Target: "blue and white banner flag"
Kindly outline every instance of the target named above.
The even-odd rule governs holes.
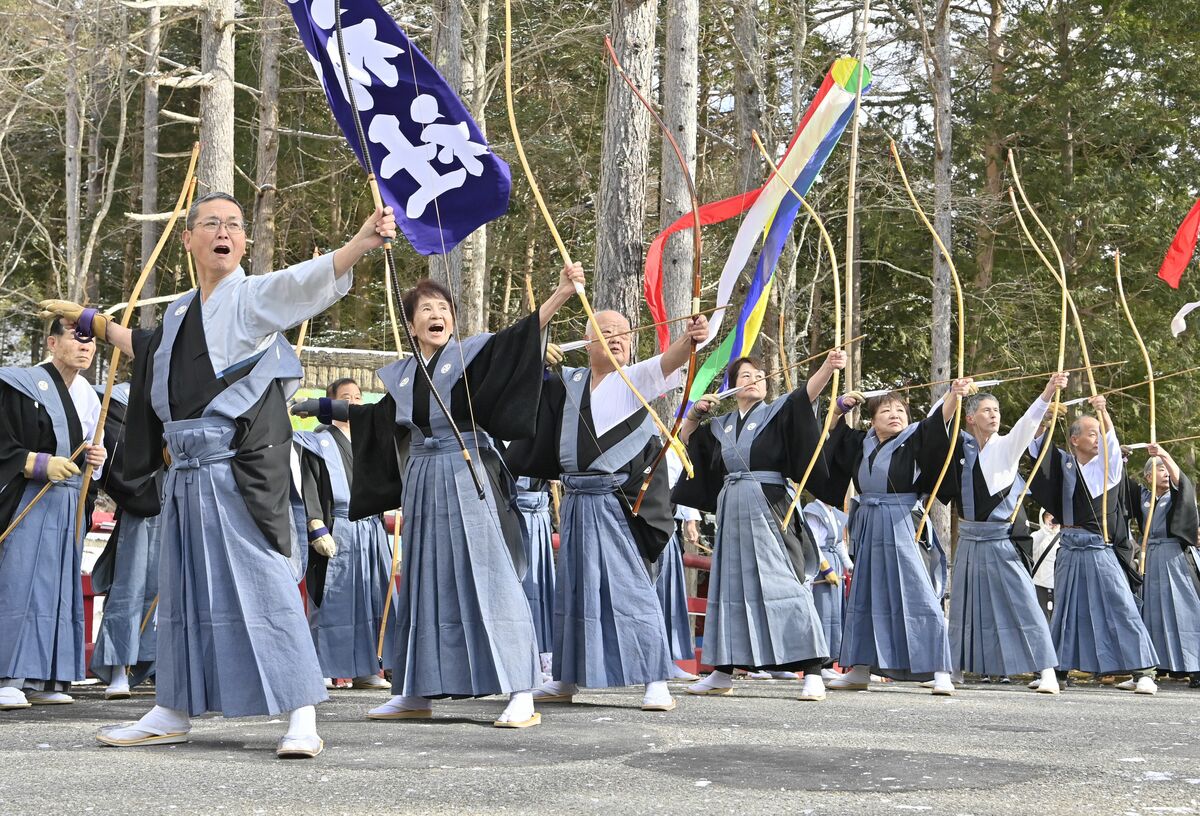
[[[425,255],[447,253],[480,226],[507,212],[511,183],[510,167],[493,153],[460,98],[376,0],[288,0],[301,39],[326,94],[333,114],[360,162],[364,160],[356,134],[350,94],[356,101],[383,200],[395,210],[397,225],[418,252]],[[348,71],[342,64],[335,28],[335,17],[340,11]]]

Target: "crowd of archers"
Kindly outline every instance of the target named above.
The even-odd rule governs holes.
[[[1200,608],[1194,552],[1198,525],[1194,486],[1164,448],[1150,445],[1141,484],[1130,477],[1102,395],[1070,425],[1062,448],[1048,443],[1051,406],[1069,375],[1055,373],[1004,434],[999,400],[959,378],[926,418],[913,417],[901,392],[820,398],[846,354],[833,349],[806,382],[768,403],[765,365],[751,356],[730,363],[728,392],[696,400],[673,438],[647,402],[679,388],[694,345],[710,333],[701,315],[662,354],[631,364],[629,320],[614,312],[590,313],[583,365],[568,365],[546,339],[551,318],[586,284],[580,265],[565,266],[556,289],[533,313],[494,333],[459,338],[451,293],[423,280],[402,297],[403,317],[417,352],[378,371],[387,395],[367,405],[354,381],[330,383],[326,397],[289,404],[303,370],[282,332],[327,309],[353,287],[353,264],[396,234],[391,210],[379,210],[338,250],[277,272],[246,276],[243,207],[228,194],[203,195],[188,211],[182,243],[194,259],[198,286],[167,307],[159,327],[133,331],[77,303],[47,301],[49,363],[0,372],[0,710],[72,702],[69,686],[85,677],[78,512],[93,481],[120,506],[119,524],[92,579],[108,596],[91,666],[116,699],[153,674],[156,705],[138,721],[101,729],[98,742],[121,747],[185,743],[195,716],[288,715],[279,757],[311,757],[323,750],[314,715],[336,677],[393,695],[365,715],[372,720],[427,719],[441,700],[504,695],[498,728],[538,726],[544,703],[569,703],[584,689],[641,686],[643,711],[667,712],[677,705],[668,682],[687,679],[689,696],[727,695],[736,672],[800,679],[799,700],[822,701],[830,690],[866,689],[881,678],[924,684],[935,695],[953,695],[965,675],[1000,680],[1030,674],[1037,693],[1057,696],[1073,672],[1130,677],[1119,687],[1154,695],[1157,674],[1200,672]],[[682,672],[677,661],[695,657],[681,553],[702,513],[715,519],[701,654],[713,670],[702,679]],[[133,359],[131,379],[108,395],[83,381],[99,342]],[[925,497],[934,492],[957,513],[955,557],[925,521]],[[393,547],[380,516],[403,507],[403,546]],[[294,432],[288,413],[319,418],[315,432]],[[555,553],[549,489],[561,489]],[[1024,517],[1027,494],[1044,511],[1036,529]]]

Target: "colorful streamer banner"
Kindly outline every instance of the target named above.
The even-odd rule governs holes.
[[[733,359],[748,352],[756,342],[768,301],[774,274],[784,244],[801,205],[783,181],[773,175],[761,188],[701,207],[701,224],[719,223],[745,213],[719,281],[716,307],[727,307],[741,273],[755,250],[761,246],[752,283],[735,325],[699,369],[689,399],[703,395],[716,375]],[[859,81],[858,60],[844,56],[835,61],[799,125],[779,166],[781,173],[801,195],[807,195],[854,114],[855,92]],[[692,226],[693,218],[690,212],[671,225],[652,242],[646,261],[644,290],[653,320],[658,323],[667,319],[662,292],[662,251],[668,236]],[[724,311],[718,311],[711,321],[710,343],[720,332]],[[658,326],[659,347],[665,348],[670,342],[667,326]],[[864,93],[870,87],[871,73],[864,68],[862,80]]]

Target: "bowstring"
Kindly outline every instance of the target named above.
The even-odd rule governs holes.
[[[469,376],[461,340],[458,339],[459,329],[457,302],[450,304],[455,331],[452,338],[458,353],[461,372],[461,380],[468,407],[468,415],[471,426],[470,431],[482,466],[483,453],[479,443],[479,429],[476,419]],[[500,506],[499,495],[492,489],[492,499],[496,512],[489,512],[485,514],[507,550],[508,543],[499,519]],[[441,257],[445,259],[448,255],[438,197],[432,199],[441,249]],[[409,48],[408,52],[413,86],[419,96],[421,92],[415,65],[414,49]],[[468,466],[482,484],[483,480],[491,481],[486,465],[482,467],[484,477],[480,478],[475,468],[475,457],[467,461]],[[447,261],[446,266],[448,288],[453,289],[453,274]],[[503,468],[508,469],[499,450],[493,449]],[[446,417],[453,425],[453,417]],[[515,493],[511,498],[515,501]],[[420,354],[419,346],[416,351]]]
[[[479,431],[476,420],[470,383],[462,343],[458,337],[453,337],[459,355],[462,378],[468,409],[468,414],[471,425],[471,434],[476,446],[476,451],[480,451],[479,440]],[[453,288],[453,272],[450,267],[440,209],[439,196],[432,199],[441,249],[441,257],[446,260],[446,268],[448,288]],[[421,93],[415,65],[414,49],[409,48],[408,52],[413,86],[419,96]],[[460,327],[457,299],[451,304],[452,314],[455,326],[454,334],[460,336]],[[473,472],[475,464],[473,459],[468,463]],[[481,81],[477,76],[476,81]]]

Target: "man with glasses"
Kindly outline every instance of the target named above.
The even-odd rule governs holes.
[[[156,690],[157,705],[136,723],[101,730],[98,741],[116,747],[187,742],[191,717],[214,711],[227,717],[290,714],[289,730],[276,749],[280,758],[313,757],[324,747],[316,731],[314,705],[328,698],[297,588],[303,550],[303,511],[290,489],[291,428],[285,404],[303,376],[299,360],[281,332],[326,309],[350,290],[352,264],[396,234],[390,208],[371,214],[350,241],[334,252],[270,274],[247,276],[240,264],[246,249],[242,206],[228,193],[210,193],[198,199],[189,210],[182,243],[194,259],[198,288],[167,307],[162,324],[153,331],[130,331],[92,311],[64,301],[44,301],[43,309],[77,323],[83,335],[92,334],[135,358],[127,420],[125,475],[131,479],[168,465],[163,498]]]

